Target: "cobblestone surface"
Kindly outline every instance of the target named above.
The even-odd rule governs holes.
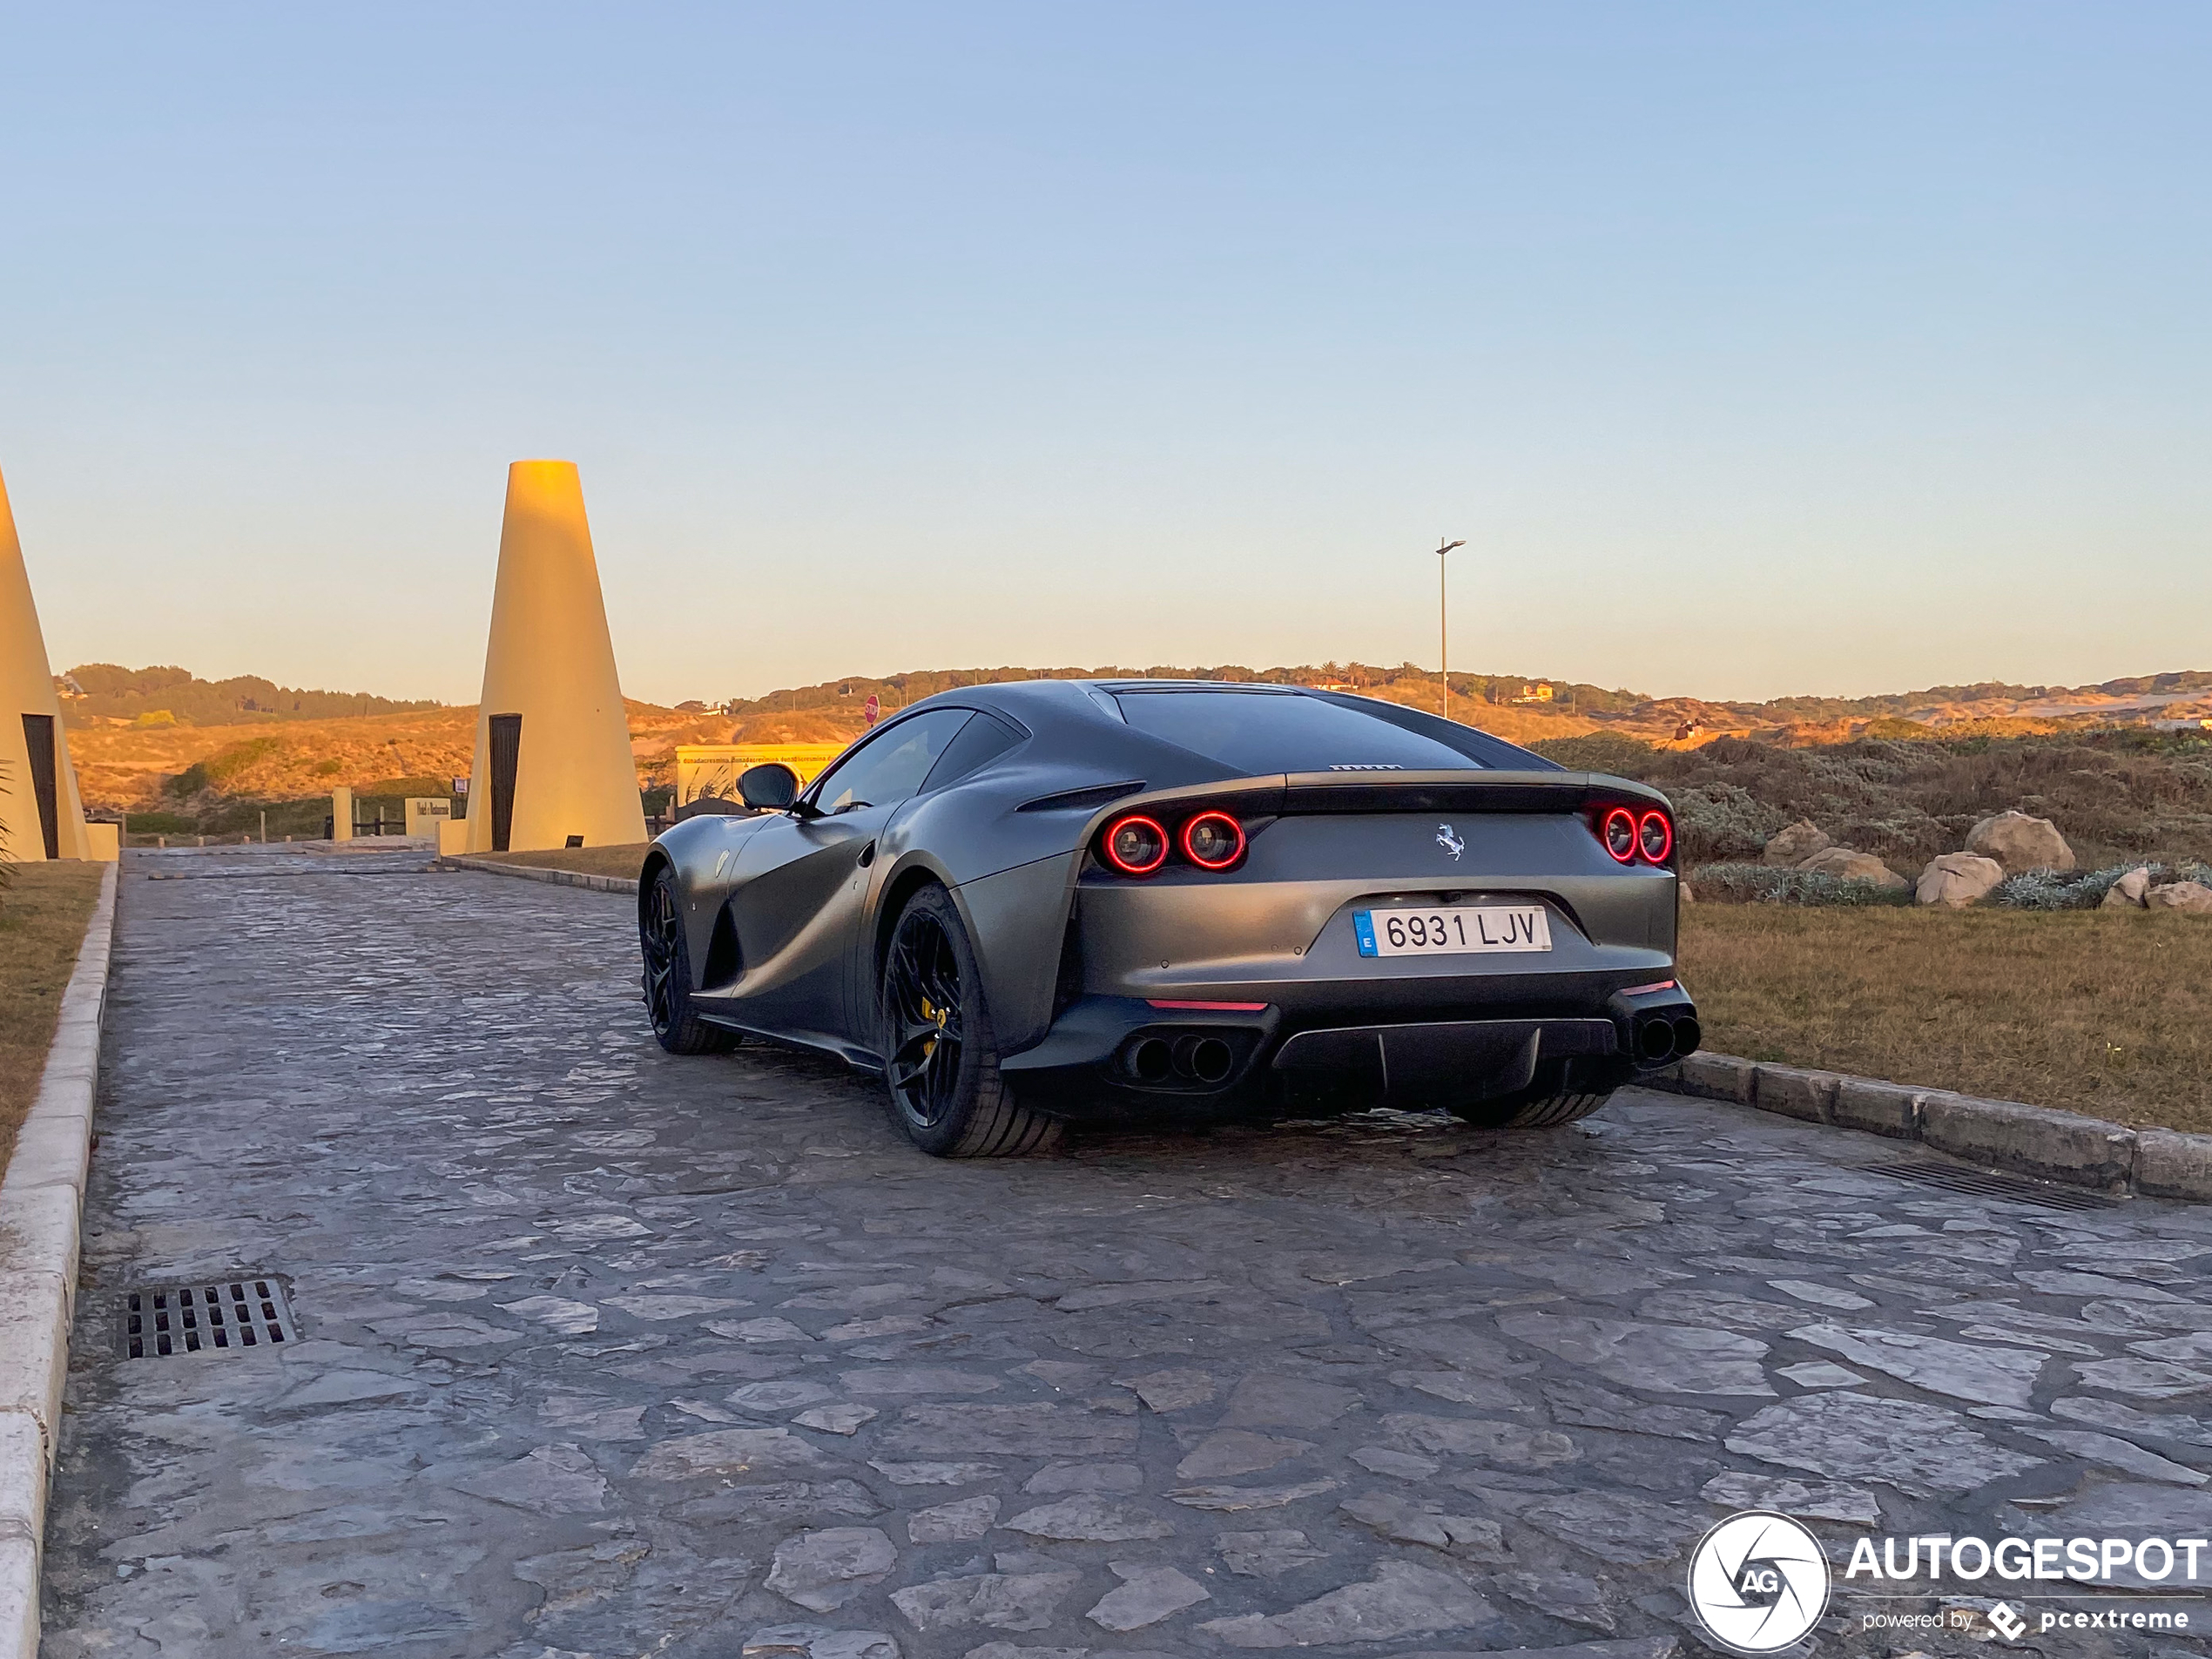
[[[1817,1520],[1839,1564],[1861,1533],[2212,1532],[2212,1211],[2148,1201],[2072,1212],[1923,1190],[1858,1167],[1903,1152],[1866,1137],[1633,1090],[1582,1127],[1510,1136],[1397,1116],[1192,1136],[1093,1136],[1040,1163],[942,1164],[909,1151],[862,1080],[772,1050],[676,1061],[651,1044],[637,1002],[628,900],[455,873],[376,850],[133,858],[127,867],[83,1296],[49,1546],[46,1655],[812,1656],[1211,1655],[1291,1646],[1363,1655],[1547,1648],[1649,1659],[1693,1636],[1679,1588],[1687,1548],[1725,1513],[1766,1504]],[[246,1267],[285,1277],[305,1339],[284,1351],[119,1363],[111,1332],[121,1287]],[[1829,1651],[1940,1650],[1950,1637],[1830,1636]],[[2139,1638],[2091,1635],[2065,1651],[2137,1650]],[[1839,1593],[1829,1629],[1856,1628],[1860,1602]]]

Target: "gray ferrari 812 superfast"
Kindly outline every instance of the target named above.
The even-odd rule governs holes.
[[[1200,1118],[1256,1110],[1310,1114],[1378,1105],[1444,1109],[1480,1126],[1552,1126],[1587,1115],[1625,1082],[1696,1048],[1700,1027],[1674,967],[1678,895],[1674,819],[1665,798],[1637,782],[1572,771],[1467,726],[1383,701],[1307,688],[1245,683],[1050,680],[978,685],[921,700],[855,743],[802,792],[787,767],[756,765],[740,779],[741,810],[689,817],[658,838],[643,866],[638,911],[646,1003],[658,1042],[674,1054],[710,1053],[751,1037],[826,1052],[884,1080],[894,1116],[923,1151],[952,1157],[1021,1153],[1049,1145],[1066,1120],[1146,1106]]]

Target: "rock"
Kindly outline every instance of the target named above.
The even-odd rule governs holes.
[[[846,1393],[867,1395],[906,1394],[972,1394],[994,1392],[1000,1386],[999,1378],[988,1373],[940,1367],[887,1366],[842,1372],[840,1380]]]
[[[2191,914],[2212,914],[2212,889],[2195,881],[2181,881],[2148,887],[2145,896],[2146,907],[2152,910],[2170,909]]]
[[[674,1481],[708,1476],[802,1474],[834,1472],[840,1466],[806,1441],[781,1428],[771,1429],[729,1429],[663,1441],[653,1447],[631,1470],[638,1479]]]
[[[1803,1322],[1806,1314],[1802,1307],[1755,1298],[1730,1292],[1671,1288],[1647,1298],[1635,1310],[1638,1318],[1674,1325],[1709,1325],[1750,1333],[1784,1332]]]
[[[1775,1278],[1767,1281],[1770,1286],[1801,1301],[1845,1311],[1861,1310],[1875,1305],[1869,1299],[1851,1291],[1811,1281]]]
[[[1544,1393],[1554,1420],[1561,1423],[1692,1440],[1715,1440],[1730,1420],[1721,1414],[1689,1407],[1658,1406],[1583,1384],[1561,1381],[1544,1385]]]
[[[1147,1626],[1211,1597],[1207,1589],[1171,1566],[1109,1562],[1109,1570],[1124,1581],[1121,1587],[1105,1595],[1085,1615],[1094,1622],[1110,1631],[1123,1632]]]
[[[1007,1529],[1043,1538],[1078,1541],[1114,1542],[1170,1536],[1175,1528],[1164,1520],[1092,1494],[1084,1494],[1027,1510],[1003,1523]]]
[[[1992,859],[2002,866],[2007,875],[2031,870],[2072,871],[2075,867],[2074,853],[2052,821],[2010,810],[1977,822],[1967,833],[1965,850]]]
[[[1699,1495],[1708,1502],[1729,1510],[1770,1509],[1800,1518],[1824,1519],[1873,1527],[1879,1526],[1883,1514],[1876,1494],[1863,1488],[1842,1484],[1810,1485],[1792,1480],[1730,1471],[1711,1478],[1701,1489]]]
[[[1967,1344],[1916,1334],[1870,1328],[1850,1329],[1824,1324],[1804,1326],[1790,1333],[1794,1339],[1834,1353],[1852,1363],[1882,1372],[1922,1389],[1982,1404],[2024,1408],[2030,1405],[2033,1388],[2049,1354],[2027,1349]]]
[[[1263,1372],[1246,1377],[1232,1393],[1220,1426],[1250,1427],[1273,1426],[1313,1429],[1325,1427],[1359,1402],[1359,1394],[1352,1389]]]
[[[1282,1507],[1336,1489],[1338,1482],[1326,1479],[1273,1487],[1204,1486],[1171,1490],[1168,1495],[1172,1502],[1189,1507],[1230,1513]]]
[[[711,1521],[745,1527],[819,1526],[826,1519],[869,1519],[881,1513],[884,1507],[866,1487],[849,1479],[822,1483],[779,1482],[723,1487],[709,1496],[680,1504],[671,1513],[687,1521]]]
[[[1758,1363],[1768,1352],[1766,1344],[1748,1337],[1703,1328],[1529,1312],[1500,1317],[1497,1327],[1507,1335],[1592,1370],[1617,1384],[1649,1391],[1707,1395],[1771,1397],[1774,1393]]]
[[[1216,1396],[1217,1386],[1214,1379],[1204,1372],[1185,1369],[1167,1369],[1126,1379],[1118,1385],[1133,1390],[1147,1407],[1157,1413],[1170,1413],[1208,1403]]]
[[[1778,831],[1769,840],[1762,854],[1762,862],[1770,867],[1793,867],[1831,846],[1831,838],[1809,820],[1801,819]]]
[[[1423,1453],[1459,1454],[1480,1458],[1508,1468],[1534,1472],[1576,1459],[1580,1453],[1570,1438],[1556,1432],[1481,1420],[1452,1419],[1411,1413],[1386,1414],[1380,1421],[1385,1433]]]
[[[1256,1473],[1312,1450],[1313,1443],[1298,1439],[1272,1437],[1246,1429],[1228,1428],[1215,1431],[1204,1438],[1177,1464],[1175,1474],[1185,1480],[1204,1480]]]
[[[879,1414],[875,1408],[850,1403],[835,1403],[813,1408],[799,1413],[792,1420],[797,1426],[846,1436],[853,1435],[863,1426]]]
[[[2079,1457],[2142,1479],[2188,1487],[2203,1487],[2212,1479],[2202,1473],[2175,1463],[2115,1436],[2089,1431],[2041,1429],[2023,1424],[2018,1432]]]
[[[1915,887],[1918,903],[1954,908],[1964,907],[1979,900],[2000,883],[2007,872],[1997,860],[1970,852],[1940,854],[1925,867]]]
[[[2079,1379],[2091,1387],[2149,1399],[2176,1398],[2212,1390],[2212,1374],[2177,1364],[2147,1359],[2122,1359],[2075,1364],[2074,1370]]]
[[[1000,1472],[996,1464],[963,1461],[926,1461],[914,1462],[870,1460],[870,1465],[896,1486],[940,1485],[951,1486],[968,1484],[995,1478]]]
[[[2040,1466],[2041,1460],[2000,1447],[1975,1431],[1958,1412],[1922,1403],[1848,1393],[1804,1394],[1766,1408],[1742,1422],[1724,1442],[1729,1450],[1834,1479],[1871,1479],[1919,1497],[1962,1494],[1998,1479]]]
[[[985,1536],[1000,1512],[1001,1500],[994,1495],[981,1495],[918,1510],[908,1518],[909,1541],[917,1544],[964,1541]]]
[[[1143,1472],[1136,1465],[1122,1463],[1089,1464],[1056,1463],[1047,1466],[1023,1485],[1023,1492],[1041,1495],[1069,1492],[1111,1493],[1124,1495],[1140,1491],[1143,1486]]]
[[[1841,880],[1862,881],[1884,890],[1901,889],[1907,885],[1904,878],[1890,869],[1883,860],[1874,855],[1836,846],[1815,853],[1795,867],[1800,871],[1827,875]]]
[[[789,1625],[763,1629],[747,1638],[742,1647],[743,1659],[900,1659],[900,1649],[894,1639],[886,1632],[838,1630],[815,1625]]]
[[[973,1454],[1070,1458],[1109,1457],[1134,1451],[1139,1435],[1136,1420],[1096,1413],[1079,1406],[1044,1403],[1006,1406],[920,1405],[905,1407],[896,1426],[882,1437],[886,1452],[923,1458]]]
[[[1828,1389],[1853,1387],[1866,1380],[1863,1376],[1844,1367],[1824,1361],[1806,1361],[1794,1366],[1777,1367],[1776,1374],[1790,1380],[1804,1389]]]
[[[2110,909],[2145,908],[2146,896],[2151,883],[2150,871],[2140,867],[2123,873],[2107,892],[2100,907]]]
[[[1328,1552],[1315,1547],[1305,1533],[1292,1528],[1251,1532],[1223,1533],[1216,1536],[1215,1545],[1229,1571],[1241,1575],[1273,1577],[1326,1558]]]
[[[1372,1473],[1410,1480],[1422,1480],[1435,1474],[1441,1466],[1437,1460],[1379,1447],[1366,1446],[1355,1449],[1349,1455],[1351,1460]]]
[[[1591,1491],[1543,1497],[1522,1508],[1517,1518],[1561,1541],[1611,1563],[1629,1566],[1670,1562],[1683,1554],[1706,1523],[1668,1506],[1614,1492]]]
[[[789,1600],[816,1612],[832,1612],[887,1575],[896,1562],[896,1550],[886,1534],[875,1527],[846,1527],[800,1533],[785,1540],[778,1547],[765,1587]]]
[[[1082,1580],[1081,1571],[1051,1571],[1036,1573],[977,1575],[930,1581],[894,1591],[889,1598],[900,1612],[920,1630],[928,1633],[974,1625],[1013,1631],[1041,1630],[1051,1625],[1057,1603]]]
[[[1605,1606],[1602,1588],[1592,1579],[1572,1574],[1512,1572],[1499,1575],[1490,1581],[1494,1588],[1512,1598],[1554,1617],[1610,1633],[1617,1627],[1612,1611]]]
[[[1379,1565],[1375,1579],[1336,1589],[1283,1613],[1211,1620],[1197,1627],[1234,1648],[1254,1649],[1389,1641],[1405,1636],[1463,1629],[1495,1622],[1496,1611],[1485,1598],[1453,1574],[1403,1562],[1386,1561]]]
[[[1456,1549],[1476,1559],[1492,1561],[1503,1560],[1506,1554],[1500,1524],[1490,1520],[1432,1512],[1397,1494],[1378,1492],[1344,1501],[1339,1508],[1391,1541],[1421,1544],[1440,1549]]]
[[[550,1516],[600,1511],[604,1507],[608,1484],[589,1455],[574,1444],[564,1442],[537,1447],[519,1460],[453,1481],[455,1488],[499,1503]]]

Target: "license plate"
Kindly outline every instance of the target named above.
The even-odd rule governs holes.
[[[1549,951],[1552,948],[1547,909],[1541,905],[1374,909],[1354,911],[1352,919],[1362,957]]]

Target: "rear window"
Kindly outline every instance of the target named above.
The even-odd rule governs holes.
[[[1343,705],[1299,694],[1196,691],[1118,692],[1117,702],[1130,725],[1206,757],[1244,775],[1332,771],[1352,773],[1401,770],[1480,769],[1482,763],[1453,747]]]

